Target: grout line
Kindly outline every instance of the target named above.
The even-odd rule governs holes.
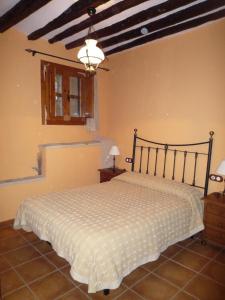
[[[66,267],[66,264],[60,267],[56,266],[47,256],[49,254],[55,251],[54,250],[52,247],[52,251],[50,251],[46,253],[42,253],[38,248],[36,250],[35,245],[33,245],[30,241],[30,244],[34,249],[40,253],[40,257],[41,257],[48,261],[47,262],[55,268],[55,270],[35,279],[36,280],[32,280],[34,281],[29,282],[29,285],[34,283],[39,280],[41,280],[48,276],[57,272],[58,272],[67,280],[73,284],[73,287],[66,292],[67,293],[71,292],[73,289],[78,287],[73,281],[64,274],[61,270],[62,269]],[[64,295],[65,293],[59,296],[60,297],[64,296]]]
[[[143,280],[147,277],[153,272],[151,271],[147,271],[150,273],[148,273],[139,279],[135,282],[129,286],[128,287],[125,283],[124,285],[128,288],[131,289],[137,284]]]
[[[87,297],[87,299],[92,300],[92,296],[91,298],[90,294],[87,293],[80,288],[81,284],[78,286],[74,285],[74,287],[72,289],[61,295],[55,299],[53,300],[57,300],[60,299],[71,292],[72,291],[78,289],[83,295]],[[66,275],[64,274],[63,274],[64,276]]]
[[[14,251],[19,250],[29,245],[30,244],[26,243],[12,250],[10,250],[5,252],[1,252],[0,255],[4,256],[5,255]]]
[[[164,261],[153,269],[154,270],[150,270],[144,267],[145,266],[139,266],[141,267],[147,271],[149,272],[141,278],[139,279],[135,282],[132,285],[128,286],[125,284],[124,284],[127,289],[115,298],[113,298],[113,300],[118,298],[128,290],[132,291],[133,292],[141,298],[141,299],[145,300],[147,299],[143,296],[139,294],[134,290],[132,289],[135,285],[139,283],[143,280],[148,276],[151,274],[155,274],[154,272],[163,265],[167,263],[170,258],[171,258],[177,255],[177,254],[185,249],[185,246],[178,245],[180,248],[177,252],[170,257],[165,256],[161,254],[165,259],[165,261]],[[190,243],[188,245],[192,244],[195,241],[190,241]],[[171,282],[169,281],[167,282],[171,284]],[[163,277],[162,279],[164,279]],[[177,285],[176,287],[178,287]],[[180,290],[180,287],[179,288]]]
[[[198,251],[195,251],[187,247],[188,248],[184,248],[187,250],[195,254],[197,254],[202,257],[210,259],[216,257],[217,256],[217,252],[214,256],[210,257],[205,255],[197,252]],[[219,251],[220,253],[221,248]]]
[[[91,296],[89,296],[89,294],[84,292],[80,287],[81,286],[76,287],[80,290],[79,291],[87,297],[87,299],[92,300]]]
[[[17,275],[24,283],[24,285],[23,286],[8,292],[9,293],[4,294],[4,296],[6,296],[15,292],[23,287],[27,287],[28,289],[35,298],[35,299],[39,299],[37,297],[32,290],[29,285],[29,284],[34,282],[41,278],[42,277],[39,277],[35,280],[31,282],[27,283],[17,270],[16,268],[27,263],[29,263],[41,257],[43,257],[42,253],[35,248],[34,248],[33,244],[29,241],[27,241],[27,247],[28,245],[30,246],[36,250],[37,252],[41,253],[41,255],[30,260],[24,262],[15,266],[11,265],[11,264],[7,258],[8,257],[4,257],[6,261],[10,264],[12,270],[14,270]],[[19,235],[24,236],[20,233],[19,231]],[[47,276],[48,275],[51,274],[49,273],[45,275]],[[44,278],[46,276],[41,276]],[[52,273],[54,272],[50,272]]]
[[[220,249],[216,255],[210,258],[206,256],[200,254],[188,248],[192,244],[197,240],[197,238],[184,246],[177,244],[181,249],[176,252],[175,254],[169,257],[162,255],[166,260],[152,270],[149,270],[143,266],[139,266],[149,272],[130,286],[125,285],[125,289],[122,293],[112,299],[116,299],[118,298],[129,290],[138,295],[142,299],[146,299],[141,295],[134,290],[132,288],[151,274],[153,274],[157,277],[167,282],[175,287],[179,289],[176,294],[172,296],[171,300],[175,298],[177,294],[181,291],[195,298],[196,299],[200,299],[183,289],[192,281],[199,275],[201,275],[206,278],[218,284],[223,286],[221,283],[200,272],[205,268],[213,261],[222,265],[225,265],[215,260],[218,255],[224,251],[224,247]],[[73,288],[72,288],[56,298],[54,299],[59,299],[68,294],[73,290],[77,289],[89,299],[93,298],[86,293],[80,288],[81,284],[77,285],[71,278],[61,271],[68,265],[64,265],[60,267],[57,266],[46,256],[54,251],[53,247],[50,252],[43,253],[37,248],[35,248],[35,244],[36,244],[42,240],[38,239],[34,244],[32,241],[27,240],[21,232],[18,232],[18,236],[22,236],[22,238],[27,242],[22,246],[14,249],[4,253],[2,256],[7,253],[20,249],[29,245],[41,255],[39,256],[15,266],[10,265],[10,268],[2,272],[1,274],[6,272],[10,270],[14,270],[24,284],[20,287],[16,289],[4,294],[6,296],[20,290],[25,287],[27,288],[36,299],[38,299],[34,292],[32,290],[29,285],[50,275],[56,272],[60,272],[64,277],[67,280],[73,284]],[[154,272],[163,265],[169,261],[172,261],[196,273],[190,280],[188,280],[182,288],[177,286],[177,285],[162,277]],[[54,266],[55,270],[37,278],[31,282],[27,283],[18,272],[16,268],[27,263],[31,262],[40,258],[40,257],[44,258],[49,263]],[[172,259],[179,253],[184,250],[184,249],[208,259],[208,262],[198,271],[192,269]],[[8,262],[7,258],[3,258]]]
[[[196,273],[191,279],[187,281],[180,291],[182,291],[187,293],[192,296],[196,297],[196,296],[191,294],[188,292],[186,292],[185,288],[185,286],[186,288],[188,284],[195,279],[198,275],[202,275],[201,272],[204,268],[212,262],[215,258],[216,257],[222,252],[222,249],[215,255],[216,256],[210,259],[209,260],[204,266],[201,267],[203,268],[199,268],[201,269],[197,272]],[[178,293],[177,293],[170,299],[172,300]],[[195,299],[199,299],[198,297]],[[210,280],[214,281],[213,279]]]
[[[16,237],[20,236],[19,232],[17,235],[9,237],[6,237],[0,238],[0,241],[4,241],[8,239],[16,238]],[[0,228],[0,230],[1,230],[1,229]]]
[[[22,281],[24,284],[24,285],[19,288],[20,289],[23,287],[29,288],[28,289],[31,293],[33,295],[34,299],[38,299],[32,290],[29,286],[24,279],[16,269],[12,266],[12,268],[17,275]],[[5,294],[4,297],[17,291],[18,289],[17,289],[10,291],[11,292]]]
[[[146,298],[139,294],[134,290],[132,289],[135,285],[139,283],[143,280],[148,276],[151,274],[154,274],[155,275],[154,271],[155,271],[160,267],[165,264],[166,264],[169,259],[168,257],[164,256],[162,257],[165,257],[165,261],[164,261],[153,269],[154,270],[148,270],[148,269],[141,266],[140,267],[144,268],[144,269],[149,272],[148,273],[129,286],[128,287],[125,283],[124,285],[128,288],[126,289],[130,290],[136,294],[141,298],[145,300],[146,300]],[[177,251],[175,255],[179,252],[180,252],[184,249],[181,248],[181,249]],[[122,295],[122,294],[126,292],[125,291],[117,297],[115,299]]]
[[[137,295],[137,297],[138,295],[140,299],[146,300],[146,298],[145,298],[141,295],[137,293],[137,292],[126,286],[128,288],[126,289],[119,295],[112,299],[114,300],[118,299],[120,297],[128,291],[130,291]]]
[[[170,299],[172,299],[180,292],[182,291],[188,294],[196,299],[200,299],[195,296],[184,290],[184,289],[189,282],[195,278],[198,274],[199,274],[203,275],[200,273],[202,269],[203,269],[220,254],[223,250],[224,249],[219,249],[221,250],[212,257],[211,258],[201,255],[201,256],[208,259],[209,261],[198,271],[194,270],[189,267],[185,266],[182,264],[172,259],[180,252],[184,250],[184,249],[189,250],[187,247],[190,246],[190,243],[180,249],[182,250],[177,251],[173,256],[169,257],[163,256],[167,259],[165,261],[161,263],[161,264],[151,271],[150,272],[150,273],[146,275],[129,287],[127,288],[132,290],[132,287],[141,281],[151,273],[152,273],[162,280],[166,281],[170,284],[174,285],[178,290],[176,294]],[[167,263],[167,261],[172,261],[180,265],[181,266],[186,268],[194,272],[195,274],[189,281],[185,283],[185,284],[181,289],[181,287],[176,285],[170,281],[162,277],[156,273],[155,275],[155,271],[163,265]],[[219,282],[209,277],[209,279],[218,283],[221,285]],[[195,254],[199,254],[197,252],[191,251],[192,252]],[[148,268],[144,269],[147,270],[147,269]],[[191,243],[192,244],[194,241]]]
[[[128,287],[124,286],[126,287],[124,291],[120,292],[122,293],[118,295],[113,298],[112,300],[116,300],[117,299],[127,292],[129,290]],[[106,298],[106,300],[107,300],[107,299]]]
[[[10,261],[6,258],[8,257],[4,257],[5,261],[6,259],[12,269],[14,267],[16,268],[24,265],[33,261],[34,261],[43,256],[44,255],[40,255],[35,257],[20,263],[16,265],[11,265]],[[39,251],[38,253],[40,253]]]
[[[91,296],[88,295],[90,294],[86,294],[82,289],[80,289],[81,282],[80,285],[78,281],[78,286],[74,281],[74,280],[66,276],[61,270],[62,269],[66,267],[66,265],[59,267],[57,267],[51,260],[50,261],[46,255],[51,253],[55,250],[52,248],[52,251],[45,253],[46,254],[40,252],[40,250],[35,248],[35,244],[34,244],[29,241],[28,240],[28,244],[32,247],[37,251],[41,254],[40,255],[38,258],[40,257],[44,257],[48,262],[56,268],[54,271],[44,275],[40,277],[39,277],[31,282],[29,282],[29,284],[33,283],[48,276],[48,275],[53,273],[57,271],[64,276],[64,278],[70,282],[74,285],[74,287],[66,292],[67,293],[68,293],[75,288],[79,289],[81,293],[88,297],[88,299],[92,300]],[[33,260],[35,259],[33,259],[24,263],[21,264],[23,264],[27,263]],[[61,295],[58,297],[63,297],[64,295],[65,294]],[[23,234],[21,233],[20,233],[21,235]]]
[[[74,288],[59,296],[54,299],[54,300],[58,300],[65,296],[66,296],[70,293],[72,292],[70,291],[73,291],[77,289],[77,288],[74,287]]]

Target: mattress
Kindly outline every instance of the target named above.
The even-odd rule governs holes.
[[[20,205],[14,224],[14,229],[22,228],[27,231],[33,231],[39,238],[50,242],[58,255],[66,259],[71,266],[70,275],[77,281],[88,284],[88,292],[94,292],[104,289],[113,289],[118,287],[125,276],[144,263],[156,260],[167,247],[194,234],[203,229],[203,210],[200,199],[202,195],[197,189],[184,184],[152,176],[126,172],[108,182],[75,189],[41,195],[27,199]]]

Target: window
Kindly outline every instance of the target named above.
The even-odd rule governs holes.
[[[94,89],[93,76],[88,76],[86,72],[83,70],[62,65],[56,64],[51,62],[41,61],[41,85],[42,107],[42,124],[57,124],[78,125],[82,125],[86,124],[86,118],[93,117],[93,107]]]

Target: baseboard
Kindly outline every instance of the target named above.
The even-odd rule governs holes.
[[[0,222],[0,228],[11,227],[13,225],[14,221],[14,219],[9,219],[11,220],[5,220],[7,221]]]

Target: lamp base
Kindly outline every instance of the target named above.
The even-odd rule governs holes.
[[[113,157],[113,166],[112,170],[113,168],[113,172],[114,174],[116,170],[115,163],[115,154]]]

